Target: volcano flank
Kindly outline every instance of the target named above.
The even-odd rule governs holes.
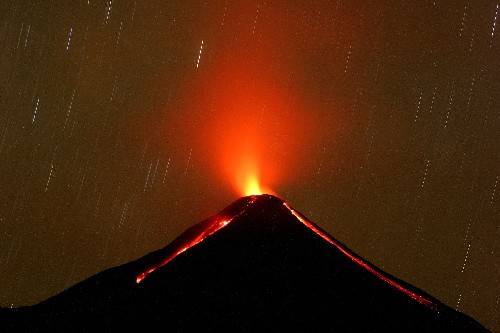
[[[450,308],[426,293],[380,270],[358,256],[280,199],[269,194],[241,198],[216,215],[190,228],[166,247],[132,262],[99,273],[36,305],[14,309],[1,309],[0,316],[1,331],[48,331],[52,332],[99,331],[192,331],[200,329],[204,331],[226,330],[237,331],[286,331],[379,332],[435,332],[439,331],[488,332],[481,325],[469,317]]]

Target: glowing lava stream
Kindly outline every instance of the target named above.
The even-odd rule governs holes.
[[[159,268],[167,264],[180,254],[184,252],[190,248],[198,244],[214,233],[226,226],[231,222],[233,218],[223,218],[210,225],[208,228],[198,235],[190,242],[186,244],[173,253],[162,261],[157,265],[151,267],[136,277],[136,283],[140,283],[145,278]]]
[[[304,225],[323,239],[335,247],[355,263],[368,271],[386,283],[402,292],[419,303],[424,305],[437,311],[438,310],[436,304],[420,295],[407,289],[395,281],[386,276],[380,271],[358,257],[348,250],[341,244],[331,237],[324,231],[320,229],[314,224],[295,210],[287,203],[283,201],[283,204],[291,213],[294,216]]]
[[[213,234],[226,226],[236,218],[240,216],[244,212],[247,207],[255,202],[256,198],[253,196],[240,212],[229,217],[225,217],[215,216],[216,220],[212,221],[212,222],[207,228],[203,230],[190,241],[183,246],[179,248],[166,258],[158,264],[151,267],[137,276],[136,281],[137,284],[143,281],[147,276],[155,271],[161,267],[166,265],[182,253],[202,242]]]

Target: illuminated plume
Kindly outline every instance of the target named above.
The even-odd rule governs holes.
[[[247,180],[246,186],[245,189],[245,194],[246,196],[253,195],[258,195],[263,194],[263,191],[262,191],[258,180],[256,175],[251,175]]]

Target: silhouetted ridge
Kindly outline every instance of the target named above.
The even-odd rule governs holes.
[[[108,331],[155,330],[157,326],[168,331],[190,331],[201,329],[205,331],[267,331],[271,330],[353,332],[483,332],[487,331],[474,320],[448,307],[426,293],[384,272],[361,258],[279,198],[269,195],[243,197],[214,216],[188,229],[166,247],[127,264],[102,272],[35,306],[9,311],[5,325],[15,331]]]
[[[303,225],[323,239],[340,250],[351,260],[393,287],[408,295],[416,301],[437,310],[436,305],[428,298],[408,289],[389,276],[356,255],[345,246],[333,238],[328,233],[296,211],[287,203],[273,195],[263,194],[263,195],[243,197],[238,200],[216,215],[190,228],[173,241],[173,245],[172,251],[160,262],[152,266],[137,276],[136,282],[139,283],[148,275],[157,269],[167,264],[178,255],[197,245],[213,234],[226,226],[230,223],[238,223],[237,218],[243,214],[250,213],[252,209],[260,210],[261,215],[264,209],[272,210],[276,213],[287,214],[291,214],[296,218],[296,222],[302,223]]]

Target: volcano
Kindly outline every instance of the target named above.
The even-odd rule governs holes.
[[[139,331],[271,331],[390,332],[488,332],[485,328],[471,318],[450,308],[428,294],[384,272],[357,255],[279,198],[269,195],[255,195],[241,198],[216,215],[190,228],[166,247],[134,261],[99,273],[36,305],[0,311],[0,321],[3,332],[42,331],[52,332]]]

